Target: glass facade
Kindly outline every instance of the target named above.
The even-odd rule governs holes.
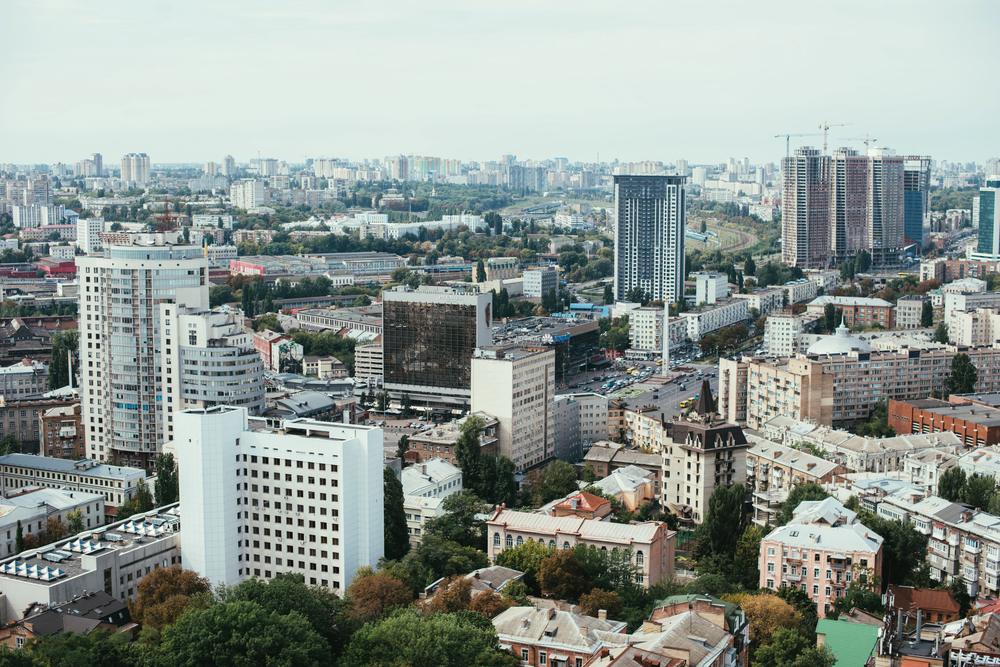
[[[471,390],[471,358],[477,342],[476,304],[449,304],[386,300],[383,304],[384,381],[386,385],[405,385],[446,389]]]
[[[979,235],[978,252],[982,253],[995,254],[1000,250],[994,246],[994,242],[996,219],[996,190],[981,189],[980,194]]]

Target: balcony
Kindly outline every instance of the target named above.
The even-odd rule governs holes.
[[[62,427],[59,431],[59,437],[64,438],[75,438],[77,433],[76,428],[74,427]]]

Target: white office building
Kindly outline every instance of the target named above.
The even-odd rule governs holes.
[[[192,217],[192,227],[210,227],[217,228],[221,221],[223,229],[233,229],[234,216],[228,214],[206,213],[194,214]]]
[[[102,245],[99,236],[105,229],[105,224],[103,218],[97,217],[79,218],[77,221],[77,235],[76,242],[77,246],[83,253],[88,254],[93,252]]]
[[[558,269],[554,267],[543,267],[536,269],[528,269],[523,272],[523,284],[524,296],[528,298],[540,298],[546,294],[549,290],[554,288],[558,294],[559,290],[559,280]]]
[[[359,567],[375,565],[384,554],[383,501],[383,436],[380,428],[298,419],[285,421],[281,431],[250,420],[245,409],[221,406],[204,410],[187,410],[176,414],[178,430],[184,435],[176,440],[185,535],[184,554],[185,567],[199,572],[212,582],[233,585],[254,576],[266,581],[282,573],[302,574],[307,585],[317,585],[334,590],[345,590]]]
[[[14,226],[19,229],[29,229],[52,225],[62,225],[65,217],[65,207],[61,205],[51,205],[34,204],[21,206],[16,205],[11,208]]]
[[[233,182],[230,188],[230,198],[232,207],[248,210],[262,206],[268,203],[267,196],[267,191],[263,180],[255,179],[241,179],[243,180]]]
[[[690,275],[695,279],[696,285],[696,304],[713,304],[728,296],[728,277],[721,273],[705,271],[699,271]]]
[[[472,359],[472,412],[482,411],[494,416],[499,422],[498,436],[499,454],[512,458],[518,472],[552,458],[554,452],[555,350],[550,348],[519,348],[507,349],[486,347],[477,349]]]

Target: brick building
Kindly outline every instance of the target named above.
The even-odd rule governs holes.
[[[882,299],[874,298],[835,296],[821,296],[808,303],[807,312],[813,313],[822,313],[828,303],[832,303],[836,308],[842,309],[845,323],[849,327],[861,326],[868,327],[878,324],[885,329],[892,329],[895,325],[895,310],[892,304]]]
[[[81,413],[81,405],[77,403],[72,405],[64,405],[51,408],[43,412],[41,419],[42,424],[40,450],[43,455],[49,457],[79,460],[86,457],[85,437]]]
[[[954,433],[962,440],[966,447],[978,447],[991,446],[1000,444],[1000,409],[974,403],[958,403],[937,399],[930,398],[909,400],[890,400],[888,405],[889,423],[899,434],[950,432]]]

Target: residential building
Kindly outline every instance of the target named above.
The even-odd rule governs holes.
[[[654,521],[626,524],[619,524],[570,516],[558,517],[535,513],[516,512],[499,506],[486,522],[489,546],[487,552],[492,561],[503,549],[519,546],[529,539],[546,543],[553,548],[569,549],[580,543],[606,550],[622,549],[631,551],[631,559],[636,568],[636,583],[646,588],[664,577],[672,577],[674,572],[674,550],[676,533],[668,529],[666,524]]]
[[[409,451],[404,455],[407,462],[417,463],[440,459],[457,467],[456,447],[465,418],[435,425],[409,436]],[[480,435],[480,450],[482,455],[495,457],[499,456],[498,439],[499,421],[491,415],[481,412],[471,413],[484,421],[484,427]]]
[[[466,292],[443,287],[422,287],[418,290],[398,286],[383,293],[383,344],[384,388],[396,397],[408,393],[416,406],[456,408],[473,401],[472,360],[474,349],[492,344],[491,295]]]
[[[670,303],[678,302],[683,298],[685,273],[685,177],[660,175],[615,175],[615,271],[614,280],[616,301],[625,301],[626,292],[637,287],[650,294],[653,299]]]
[[[103,498],[107,505],[114,507],[134,497],[136,486],[140,480],[145,480],[146,474],[144,469],[101,464],[93,459],[76,460],[62,459],[24,454],[10,454],[0,457],[0,490],[7,496],[27,488],[42,487],[97,494]]]
[[[859,522],[856,515],[833,497],[820,501],[805,501],[794,510],[792,521],[762,538],[760,549],[760,587],[774,589],[780,586],[792,586],[800,588],[817,604],[817,612],[824,616],[831,611],[834,601],[843,596],[850,585],[854,566],[867,569],[870,576],[881,577],[883,538]]]
[[[303,346],[293,340],[290,336],[278,333],[268,329],[264,329],[253,334],[253,348],[258,352],[266,370],[277,372],[282,372],[282,362],[290,359],[297,361],[303,358]]]
[[[230,187],[230,200],[233,207],[248,210],[266,205],[269,201],[264,181],[259,179],[244,179],[237,181],[233,181]]]
[[[854,435],[846,431],[837,430],[810,422],[799,421],[788,417],[778,416],[770,419],[763,426],[764,436],[769,440],[791,446],[810,443],[825,451],[827,460],[839,462],[851,471],[883,472],[900,471],[904,469],[906,456],[920,451],[950,447],[960,449],[963,442],[954,434],[946,431],[937,433],[903,435],[884,438],[875,438]]]
[[[150,158],[144,153],[130,153],[123,156],[121,160],[121,164],[120,179],[123,184],[128,184],[129,187],[144,187],[151,183],[151,167]]]
[[[488,259],[485,263],[486,281],[513,279],[518,277],[519,260],[515,257],[496,257]]]
[[[874,267],[898,263],[900,254],[904,246],[904,157],[896,155],[892,149],[871,146],[867,151],[868,159],[866,234]]]
[[[0,643],[12,650],[23,646],[28,640],[59,636],[65,633],[88,634],[95,631],[104,631],[112,634],[128,630],[134,626],[127,604],[102,591],[85,592],[52,608],[41,604],[32,605],[22,619],[13,621],[0,630]]]
[[[763,343],[763,355],[770,357],[789,357],[804,351],[802,341],[802,334],[812,331],[821,319],[821,315],[806,313],[795,314],[787,313],[779,313],[766,316]]]
[[[63,398],[57,396],[47,397],[36,393],[33,397],[19,398],[0,396],[0,437],[9,436],[16,438],[20,451],[33,453],[40,450],[42,435],[41,423],[42,415],[49,409],[71,405],[79,401],[74,395]],[[0,378],[4,377],[0,372]]]
[[[680,313],[680,317],[687,323],[687,339],[696,342],[710,332],[739,323],[745,323],[750,315],[747,301],[740,299],[731,299]]]
[[[14,205],[11,210],[14,226],[18,229],[31,229],[46,226],[61,226],[65,218],[65,207],[61,205],[32,204],[20,206]]]
[[[977,252],[970,259],[986,261],[1000,261],[1000,205],[997,195],[1000,190],[1000,177],[987,178],[985,187],[980,188],[979,201],[979,224]]]
[[[432,459],[403,468],[400,477],[402,483],[404,496],[404,507],[411,547],[420,547],[422,529],[427,520],[444,514],[443,501],[448,497],[462,491],[462,473],[460,469],[441,458]]]
[[[725,667],[746,667],[749,642],[749,626],[743,613],[738,606],[707,596],[672,596],[658,602],[658,606],[634,633],[627,638],[626,652],[618,654],[619,648],[609,646],[606,661],[588,663],[588,667],[619,665],[630,667],[647,667],[657,663],[664,667]],[[632,662],[622,661],[623,656],[629,656]]]
[[[550,289],[555,289],[558,294],[559,290],[559,278],[558,269],[554,267],[543,267],[535,269],[528,269],[523,272],[523,292],[525,297],[530,298],[540,298],[549,292]]]
[[[646,306],[634,309],[628,313],[629,325],[630,349],[645,352],[663,353],[662,333],[665,311],[663,307]],[[669,338],[670,350],[679,347],[688,342],[688,320],[682,317],[669,318]]]
[[[174,358],[183,335],[179,330],[168,336],[163,318],[179,305],[194,310],[208,310],[208,263],[199,246],[179,245],[177,232],[130,235],[129,245],[107,245],[103,256],[79,256],[76,261],[80,285],[79,358],[81,362],[81,401],[86,419],[88,456],[109,461],[113,456],[138,467],[152,467],[158,452],[162,450],[167,430],[177,406],[163,401],[166,360]]]
[[[929,490],[936,490],[941,476],[948,470],[958,464],[958,458],[954,450],[945,448],[929,450],[922,450],[909,454],[905,457],[903,471],[908,474],[911,480]]]
[[[694,278],[696,285],[696,296],[695,300],[696,304],[713,304],[720,300],[725,299],[728,295],[728,276],[720,273],[708,271],[700,271],[690,274],[689,279]]]
[[[815,298],[818,292],[819,284],[816,279],[802,278],[801,279],[790,281],[781,286],[783,294],[783,300],[787,299],[788,304],[802,303]]]
[[[384,372],[383,367],[383,353],[382,336],[378,335],[374,340],[368,343],[358,345],[355,349],[355,378],[369,380],[377,378],[382,378]]]
[[[771,522],[787,498],[790,491],[797,485],[812,483],[823,485],[833,482],[835,477],[850,472],[846,467],[796,448],[786,446],[761,438],[748,436],[754,444],[746,453],[747,470],[746,474],[748,491],[753,494],[754,522],[765,525]]]
[[[930,217],[931,161],[930,157],[908,156],[904,159],[904,227],[905,244],[915,244],[922,249],[928,248],[930,243]]]
[[[954,344],[975,346],[992,345],[1000,336],[1000,319],[996,318],[1000,310],[1000,292],[986,292],[981,294],[945,294],[945,322],[948,327],[949,338]],[[969,305],[977,303],[994,305]]]
[[[807,312],[817,314],[823,314],[827,304],[832,304],[843,312],[843,320],[850,327],[863,327],[868,328],[877,324],[885,329],[895,328],[895,310],[892,304],[882,299],[874,298],[835,296],[821,296],[811,301],[807,306]]]
[[[888,404],[889,423],[899,434],[926,434],[944,432],[956,433],[960,442],[969,448],[991,447],[1000,445],[1000,411],[972,403],[958,403],[932,398],[924,399],[890,400]]]
[[[609,442],[605,441],[597,443],[591,447],[584,458],[585,464],[590,465],[598,479],[603,478],[611,474],[615,471],[627,467],[636,467],[652,474],[654,485],[654,493],[658,496],[661,491],[661,483],[663,468],[663,460],[661,454],[651,453],[644,453],[635,449],[631,449]]]
[[[609,520],[611,509],[612,501],[585,491],[578,491],[539,509],[550,516],[573,516],[586,519]]]
[[[43,456],[54,458],[63,458],[77,460],[86,458],[86,446],[83,428],[80,403],[71,405],[57,406],[43,412],[41,419],[41,432],[40,451]]]
[[[924,622],[942,624],[949,623],[959,618],[960,608],[950,591],[925,588],[919,588],[890,584],[889,589],[893,603],[893,609],[887,611],[901,613],[905,624],[915,625],[918,621],[918,613]],[[892,616],[898,618],[898,614],[892,612]]]
[[[780,288],[755,288],[753,292],[749,294],[743,294],[735,293],[731,296],[735,299],[747,300],[748,309],[756,309],[759,317],[765,316],[782,310],[784,306],[784,290]]]
[[[555,396],[553,408],[554,430],[554,456],[562,461],[575,462],[580,460],[593,443],[607,439],[607,421],[609,398],[593,392],[582,393],[560,394]]]
[[[919,294],[901,296],[897,301],[895,310],[896,328],[904,329],[921,328],[921,319],[925,302],[931,302],[930,296]]]
[[[628,623],[608,620],[606,612],[599,618],[554,608],[540,608],[536,607],[511,607],[492,619],[500,644],[519,657],[522,665],[548,665],[552,667],[570,667],[586,663],[600,653],[608,635],[621,634],[623,642],[627,641],[626,628]]]
[[[49,365],[38,361],[24,359],[19,362],[8,366],[0,367],[0,396],[4,397],[0,407],[3,407],[3,403],[10,403],[31,396],[38,396],[47,390]]]
[[[621,501],[629,511],[636,512],[646,503],[655,501],[657,498],[655,490],[655,474],[635,466],[625,466],[612,471],[609,475],[598,480],[590,485],[601,490],[603,497],[611,496]]]
[[[514,348],[478,347],[471,361],[472,375],[472,410],[486,412],[496,417],[499,423],[498,437],[499,453],[512,459],[519,473],[555,456],[554,412],[555,388],[555,351],[547,348]]]
[[[232,229],[236,219],[233,215],[218,213],[203,213],[199,214],[193,214],[191,218],[193,227],[213,227],[218,228],[221,222],[221,229]]]
[[[827,265],[830,255],[831,224],[830,219],[830,158],[820,154],[819,150],[809,147],[795,149],[794,155],[782,159],[781,171],[784,176],[782,200],[782,261],[787,265],[802,268],[822,268]]]
[[[341,378],[345,378],[349,376],[347,366],[337,358],[332,356],[320,356],[312,355],[303,357],[303,374],[316,377],[320,379]]]
[[[1000,446],[992,446],[980,447],[964,453],[958,457],[958,466],[970,477],[975,474],[992,477],[1000,481]]]
[[[180,496],[184,504],[184,529],[190,536],[184,547],[185,567],[195,570],[215,584],[234,585],[252,576],[266,581],[283,572],[302,575],[306,584],[345,590],[359,567],[374,566],[383,555],[383,444],[381,428],[301,419],[284,420],[282,429],[268,428],[249,421],[246,409],[220,406],[179,412],[175,415],[178,430],[186,435],[175,442],[179,457]],[[281,493],[273,493],[267,483],[282,484]],[[243,513],[239,522],[231,520],[236,513]]]
[[[847,148],[840,148],[835,150],[830,158],[830,196],[831,254],[837,264],[854,258],[860,250],[868,250],[868,243],[866,229],[867,185],[868,163],[867,157],[861,155],[855,150]]]

